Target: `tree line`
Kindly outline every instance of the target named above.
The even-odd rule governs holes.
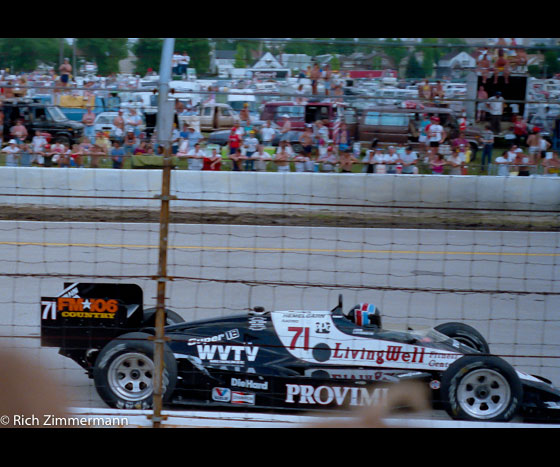
[[[292,54],[305,54],[313,57],[327,54],[348,55],[359,52],[373,55],[370,68],[380,68],[382,56],[386,58],[398,69],[406,58],[405,78],[420,78],[432,76],[437,63],[442,56],[450,52],[464,50],[471,53],[474,49],[464,48],[465,40],[458,38],[423,38],[420,44],[403,46],[401,39],[387,39],[383,46],[373,46],[362,43],[365,39],[355,42],[349,38],[331,39],[312,39],[288,41],[280,43],[261,41],[240,41],[229,39],[219,39],[211,41],[205,38],[176,38],[175,43],[175,51],[181,53],[186,50],[191,58],[191,65],[200,75],[209,72],[211,50],[235,50],[235,67],[249,66],[263,53],[270,52],[276,55],[281,53]],[[160,64],[163,38],[140,38],[133,42],[125,38],[77,38],[75,44],[68,40],[57,38],[0,38],[0,68],[10,70],[15,73],[33,71],[42,63],[57,69],[61,57],[73,58],[75,50],[78,67],[81,60],[96,62],[100,76],[119,72],[119,61],[128,57],[130,50],[137,58],[134,72],[143,76],[149,69],[157,71]],[[550,77],[560,72],[559,52],[555,50],[543,51],[544,59],[543,65],[530,67],[529,71],[531,75],[539,77]],[[539,53],[538,46],[527,50],[527,53]],[[437,44],[450,44],[445,47],[433,47]],[[455,49],[453,45],[462,45]],[[334,64],[339,63],[336,58]]]

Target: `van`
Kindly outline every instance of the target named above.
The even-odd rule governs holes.
[[[367,145],[376,140],[383,145],[393,144],[404,145],[410,145],[416,149],[419,145],[419,130],[423,113],[440,117],[440,123],[444,128],[447,134],[447,140],[451,141],[459,136],[459,124],[455,112],[449,108],[437,107],[406,108],[394,106],[373,106],[364,109],[359,119],[356,137],[361,143]],[[477,129],[467,127],[464,133],[464,137],[469,143],[474,157],[480,145],[481,132]]]

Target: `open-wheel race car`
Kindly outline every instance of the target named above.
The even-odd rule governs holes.
[[[329,311],[302,310],[270,311],[257,307],[248,313],[187,323],[175,312],[166,309],[164,368],[164,403],[168,406],[208,407],[221,409],[239,407],[263,410],[293,410],[302,411],[348,409],[383,402],[391,385],[403,381],[419,381],[429,387],[433,409],[444,409],[454,420],[507,421],[515,419],[530,421],[558,421],[560,417],[560,391],[544,378],[517,371],[502,358],[492,355],[483,335],[464,323],[443,323],[429,330],[403,331],[383,329],[380,311],[372,304],[360,304],[344,310],[341,296],[336,307]],[[109,406],[124,409],[147,409],[152,406],[154,359],[155,308],[144,309],[142,289],[133,284],[67,283],[59,296],[41,298],[41,344],[60,348],[59,353],[77,362],[94,381],[99,395]]]

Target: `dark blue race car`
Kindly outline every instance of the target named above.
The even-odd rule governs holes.
[[[429,388],[433,407],[446,410],[453,419],[487,421],[508,421],[514,419],[556,421],[560,419],[560,392],[546,379],[517,371],[503,359],[492,355],[483,336],[470,326],[462,323],[446,323],[424,331],[396,331],[383,329],[379,310],[372,304],[359,304],[344,310],[341,297],[333,310],[302,310],[268,311],[258,307],[248,313],[187,323],[174,311],[166,310],[164,368],[165,404],[195,407],[226,408],[240,407],[262,410],[345,410],[384,402],[391,386],[402,381],[418,381]],[[41,345],[60,348],[59,353],[79,363],[93,380],[100,396],[109,406],[124,409],[149,409],[152,405],[154,361],[155,308],[143,309],[143,293],[139,286],[130,284],[67,283],[59,296],[41,298]]]

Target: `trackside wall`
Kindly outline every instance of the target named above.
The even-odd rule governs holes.
[[[424,208],[437,207],[495,209],[558,210],[560,206],[560,177],[439,176],[427,175],[282,173],[172,171],[171,193],[179,199],[172,203],[173,208],[214,207],[344,210],[363,211],[367,206],[410,207]],[[0,204],[70,207],[133,208],[159,208],[159,200],[153,198],[161,193],[161,170],[64,169],[1,167],[0,172]]]

